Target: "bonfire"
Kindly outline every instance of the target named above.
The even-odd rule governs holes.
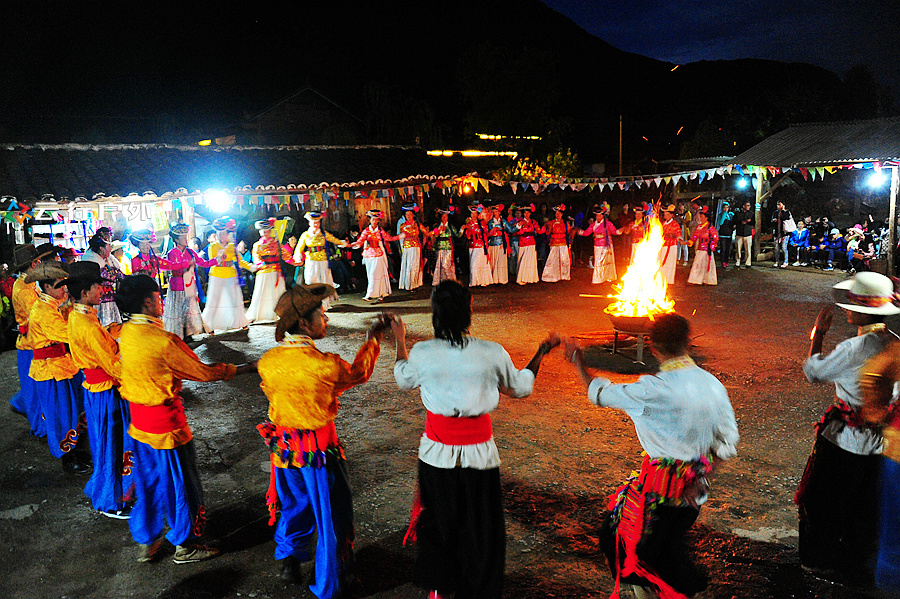
[[[606,307],[605,312],[610,315],[616,329],[627,330],[631,328],[624,324],[632,319],[653,320],[655,315],[674,311],[674,302],[666,296],[667,284],[660,270],[660,251],[663,246],[662,223],[657,219],[651,218],[647,232],[644,238],[637,246],[632,263],[623,277],[621,284],[615,287],[617,294],[613,296],[616,301]],[[636,325],[637,321],[632,321],[631,325]],[[625,326],[618,326],[619,322]]]

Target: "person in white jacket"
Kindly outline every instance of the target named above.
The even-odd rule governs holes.
[[[660,362],[660,371],[654,375],[643,376],[632,384],[615,384],[603,377],[592,377],[585,368],[582,351],[574,341],[566,340],[566,352],[587,387],[589,400],[597,406],[617,408],[630,417],[645,453],[639,474],[626,480],[611,497],[600,540],[616,581],[616,596],[646,597],[667,596],[688,596],[704,591],[708,582],[706,573],[691,560],[686,551],[686,534],[699,515],[699,508],[706,500],[709,487],[707,479],[716,463],[734,456],[739,438],[735,416],[726,389],[713,375],[698,367],[688,354],[691,327],[683,316],[672,313],[656,317],[652,325],[650,335],[654,351]]]

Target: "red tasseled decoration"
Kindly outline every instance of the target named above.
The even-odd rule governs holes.
[[[416,527],[423,509],[418,483],[417,482],[414,494],[413,503],[411,509],[410,520],[408,528],[402,542],[402,546],[406,546],[407,542],[414,544],[417,538],[416,533]]]
[[[270,483],[266,495],[266,501],[270,516],[268,523],[269,526],[274,526],[277,520],[276,516],[279,510],[279,506],[278,497],[274,473],[274,466],[270,466]]]

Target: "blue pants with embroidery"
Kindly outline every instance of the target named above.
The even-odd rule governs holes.
[[[102,511],[117,511],[123,508],[132,483],[134,468],[134,448],[135,442],[127,433],[130,422],[130,410],[127,402],[122,399],[116,388],[100,392],[84,391],[84,399],[87,430],[93,462],[93,473],[85,487],[84,492],[90,499],[94,509]]]
[[[352,512],[352,500],[345,462],[336,461],[323,468],[306,467],[300,468],[273,468],[280,506],[280,517],[275,534],[276,547],[275,558],[279,560],[291,556],[301,561],[309,561],[312,536],[317,530],[318,538],[315,554],[315,584],[310,586],[312,593],[320,599],[329,599],[341,592],[341,578],[352,566],[353,560],[352,545],[353,535]]]
[[[165,538],[175,545],[184,545],[188,540],[201,536],[205,522],[205,511],[202,487],[197,466],[193,441],[173,449],[156,449],[145,443],[135,440],[135,466],[133,473],[136,501],[132,509],[129,526],[133,539],[140,544],[151,544],[160,537],[167,520],[170,529]]]
[[[83,401],[83,390],[82,385],[83,375],[80,370],[76,375],[69,379],[60,380],[34,381],[34,394],[39,399],[46,426],[47,439],[51,454],[56,458],[60,458],[73,449],[83,431],[79,430],[79,419],[84,410]]]
[[[34,394],[34,382],[29,375],[33,354],[33,350],[17,350],[17,363],[20,386],[20,390],[9,400],[13,409],[25,415],[29,422],[31,434],[40,437],[46,436],[46,427],[43,417],[39,398]]]

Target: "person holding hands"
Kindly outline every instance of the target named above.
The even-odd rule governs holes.
[[[500,458],[493,436],[490,413],[498,406],[500,393],[516,398],[530,396],[542,358],[561,342],[558,334],[550,332],[524,370],[517,369],[501,344],[469,336],[473,298],[468,288],[455,281],[447,280],[436,286],[431,295],[432,317],[435,338],[418,342],[407,352],[405,323],[398,316],[390,320],[397,347],[394,375],[400,389],[420,389],[422,401],[427,409],[425,431],[419,442],[418,493],[407,535],[418,543],[419,551],[413,576],[416,583],[430,590],[432,599],[452,596],[501,598],[505,560],[505,531],[499,470]]]
[[[302,581],[300,563],[311,559],[310,544],[316,532],[315,581],[309,589],[320,599],[329,599],[339,594],[346,586],[353,562],[353,526],[351,493],[343,448],[334,424],[338,412],[340,396],[348,389],[366,382],[372,374],[379,354],[383,331],[391,324],[392,316],[382,313],[371,326],[351,365],[335,353],[325,353],[316,348],[315,341],[324,338],[328,323],[326,301],[336,296],[334,287],[325,283],[292,287],[281,296],[275,309],[277,316],[275,338],[280,345],[266,352],[258,363],[261,386],[269,401],[268,420],[257,427],[270,451],[270,484],[266,497],[273,525],[280,510],[280,517],[275,534],[276,547],[275,558],[282,562],[281,578],[299,585]]]
[[[566,352],[588,390],[588,398],[594,405],[619,409],[631,418],[644,453],[639,473],[625,481],[611,497],[601,533],[601,543],[616,581],[614,597],[685,597],[704,591],[707,585],[707,574],[691,560],[686,551],[686,534],[698,517],[700,506],[707,500],[708,479],[717,463],[734,456],[739,438],[735,416],[725,387],[711,374],[698,367],[689,355],[690,324],[683,316],[670,313],[656,317],[650,328],[651,348],[660,361],[660,371],[629,384],[615,384],[603,377],[592,377],[587,371],[582,350],[574,341],[566,340]]]

